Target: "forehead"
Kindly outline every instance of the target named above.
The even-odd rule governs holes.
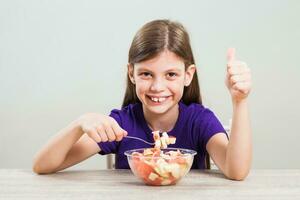
[[[174,53],[167,50],[159,54],[155,57],[151,59],[137,63],[134,65],[137,70],[142,70],[144,69],[154,71],[163,71],[172,69],[183,70],[185,66],[182,58],[179,57]]]

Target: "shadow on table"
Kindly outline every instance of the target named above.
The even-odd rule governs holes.
[[[227,179],[223,173],[219,170],[211,169],[213,170],[191,170],[195,173],[199,173],[203,175],[212,177],[216,178]]]

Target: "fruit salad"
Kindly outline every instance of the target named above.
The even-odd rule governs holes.
[[[155,148],[148,148],[142,149],[130,150],[124,153],[127,155],[130,167],[135,175],[140,178],[148,185],[153,185],[157,186],[164,185],[173,185],[179,180],[189,171],[193,161],[194,156],[196,152],[192,150],[185,149],[167,148],[163,149]]]

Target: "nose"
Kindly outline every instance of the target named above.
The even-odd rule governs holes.
[[[159,78],[155,78],[157,79],[154,79],[151,85],[150,90],[154,92],[160,92],[164,90],[165,86],[165,85],[164,81]]]

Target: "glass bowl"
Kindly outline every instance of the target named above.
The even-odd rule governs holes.
[[[124,153],[127,157],[132,172],[146,184],[149,185],[159,186],[164,185],[174,185],[183,177],[188,173],[192,165],[195,154],[196,156],[196,151],[187,149],[175,148],[158,149],[152,148],[143,148],[141,149],[137,149],[129,150]]]

